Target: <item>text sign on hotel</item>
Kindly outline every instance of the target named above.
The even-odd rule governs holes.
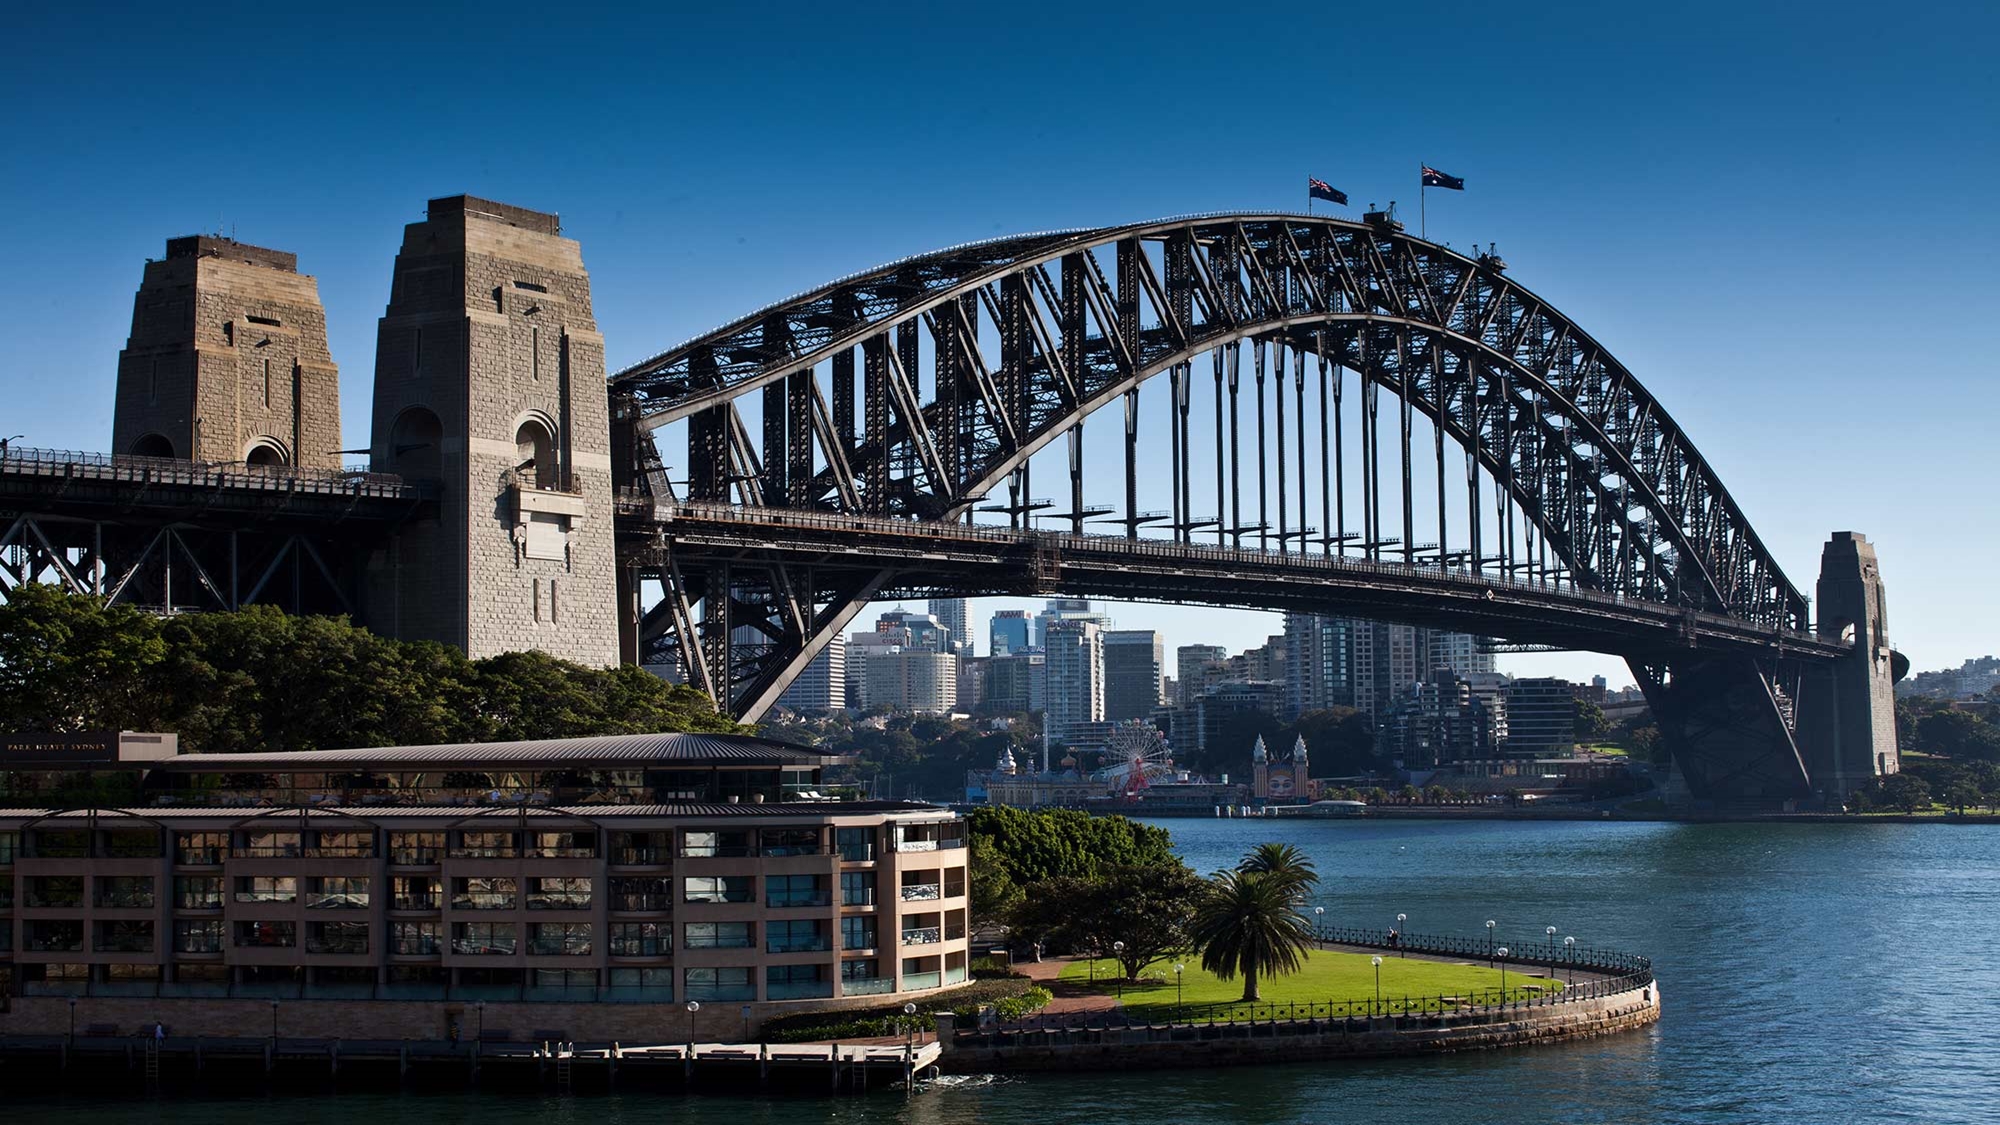
[[[98,764],[114,764],[123,761],[148,761],[173,756],[178,749],[176,736],[109,731],[72,733],[31,733],[0,736],[0,765],[57,768]]]

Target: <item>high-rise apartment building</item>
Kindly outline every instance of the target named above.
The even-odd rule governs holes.
[[[989,633],[989,655],[997,656],[1024,651],[1031,647],[1030,622],[1027,611],[1015,609],[997,611],[991,619]]]
[[[1045,710],[1046,656],[1040,649],[1024,648],[984,658],[985,683],[981,703],[982,709],[990,713],[1024,713]]]
[[[1353,662],[1357,621],[1348,618],[1290,612],[1285,616],[1287,715],[1293,718],[1307,711],[1356,706],[1357,684]]]
[[[886,706],[901,712],[945,714],[954,710],[957,704],[958,664],[955,655],[921,649],[894,646],[867,654],[863,674],[869,706]]]
[[[951,652],[952,633],[931,613],[920,613],[898,606],[879,615],[875,628],[878,633],[905,632],[908,638],[904,643],[910,647],[940,653]]]
[[[963,658],[972,656],[974,652],[973,638],[968,626],[968,612],[966,600],[961,598],[947,599],[932,599],[928,601],[927,608],[930,614],[948,633],[947,650]]]
[[[1229,658],[1226,649],[1221,645],[1195,644],[1179,646],[1176,651],[1176,664],[1178,696],[1174,702],[1179,706],[1190,706],[1211,684],[1220,680],[1219,670]]]
[[[1102,630],[1091,620],[1051,620],[1046,627],[1045,648],[1046,663],[1045,722],[1051,743],[1063,743],[1071,725],[1102,721],[1104,717],[1104,651]]]
[[[1567,757],[1573,754],[1575,747],[1575,704],[1574,684],[1558,678],[1527,678],[1511,680],[1506,689],[1508,723],[1507,752],[1509,756],[1537,758]]]
[[[1052,623],[1060,621],[1079,621],[1093,623],[1100,631],[1109,629],[1112,624],[1110,616],[1092,610],[1090,600],[1058,598],[1047,601],[1043,612],[1036,616],[1036,642],[1047,649],[1047,630]]]
[[[1103,633],[1104,689],[1104,718],[1111,721],[1150,718],[1163,701],[1161,687],[1164,670],[1164,646],[1161,634],[1151,630],[1111,630]]]
[[[802,714],[826,714],[843,710],[847,705],[847,663],[848,647],[846,638],[836,635],[829,640],[826,646],[785,690],[778,701],[779,705]]]

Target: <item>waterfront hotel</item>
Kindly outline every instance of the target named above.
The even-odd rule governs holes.
[[[0,747],[10,805],[58,806],[55,795],[123,787],[120,808],[0,807],[0,1034],[64,1034],[66,1028],[131,1031],[159,1020],[178,1034],[389,1038],[466,1036],[672,1042],[687,1034],[737,1039],[784,1011],[887,1005],[965,980],[968,971],[967,856],[962,819],[934,805],[831,800],[820,772],[840,759],[748,736],[676,734],[264,754],[174,754],[170,736],[16,740]]]

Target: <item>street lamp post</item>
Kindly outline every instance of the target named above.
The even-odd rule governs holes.
[[[1323,926],[1324,907],[1316,905],[1313,909],[1314,917],[1314,929],[1316,938],[1323,946],[1326,942]]]
[[[1407,950],[1404,944],[1406,933],[1407,914],[1399,912],[1396,916],[1397,930],[1397,944],[1402,956],[1407,959]]]
[[[1383,959],[1380,955],[1371,956],[1371,963],[1374,969],[1375,983],[1375,1008],[1379,1011],[1381,1004],[1381,967]]]
[[[913,1044],[916,1033],[916,1023],[914,1018],[918,1007],[912,1002],[907,1002],[903,1007],[903,1011],[906,1017],[906,1046]]]
[[[1173,967],[1177,992],[1176,997],[1176,1021],[1179,1022],[1185,1018],[1182,1011],[1183,994],[1183,977],[1184,963],[1176,962]]]
[[[1125,943],[1121,941],[1114,941],[1112,947],[1114,954],[1114,960],[1118,961],[1119,969],[1118,995],[1122,1006],[1123,985],[1127,976],[1122,961],[1122,953],[1125,947]]]
[[[1574,980],[1575,940],[1573,936],[1565,936],[1563,940],[1567,964],[1568,978],[1568,983],[1573,986]]]
[[[1485,922],[1485,928],[1487,929],[1489,937],[1489,963],[1491,963],[1493,958],[1495,920],[1490,919]]]
[[[1547,939],[1547,944],[1551,960],[1554,956],[1555,940],[1557,928],[1551,925],[1545,928],[1545,932]]]
[[[1508,947],[1499,947],[1496,952],[1499,959],[1498,965],[1500,972],[1501,987],[1500,992],[1500,1001],[1503,1006],[1507,1003],[1507,994],[1505,960],[1509,954]]]
[[[698,1001],[691,1000],[685,1003],[684,1009],[688,1017],[687,1025],[688,1029],[687,1040],[689,1057],[692,1057],[694,1042],[694,1016],[702,1008]]]

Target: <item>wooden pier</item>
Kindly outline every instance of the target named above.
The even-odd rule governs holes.
[[[55,1079],[74,1071],[93,1074],[122,1069],[149,1082],[188,1080],[214,1067],[295,1074],[316,1069],[329,1078],[360,1072],[375,1078],[534,1081],[566,1090],[582,1085],[608,1089],[627,1077],[697,1089],[706,1084],[737,1089],[781,1085],[792,1089],[858,1093],[895,1087],[914,1092],[923,1078],[933,1075],[942,1051],[936,1041],[895,1045],[715,1043],[658,1044],[492,1041],[367,1040],[86,1036],[0,1036],[0,1068],[14,1075],[36,1073]]]

